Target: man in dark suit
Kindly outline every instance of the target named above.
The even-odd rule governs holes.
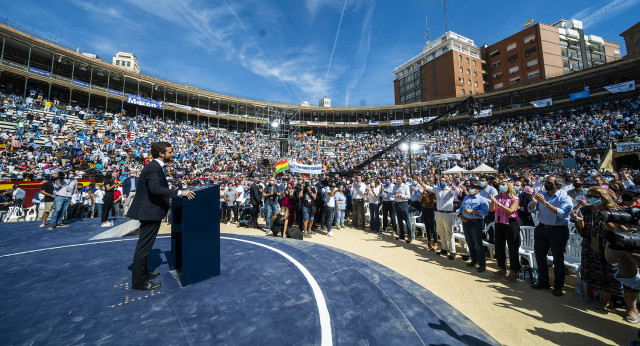
[[[123,215],[127,215],[127,213],[136,194],[137,188],[137,184],[139,179],[138,176],[138,172],[132,169],[129,169],[128,177],[124,180],[123,185],[122,198],[124,210]]]
[[[133,260],[132,271],[132,288],[136,291],[157,289],[162,287],[162,283],[155,283],[150,280],[156,277],[161,273],[149,273],[147,266],[147,257],[151,250],[163,219],[166,215],[170,206],[170,198],[185,197],[192,200],[196,194],[192,191],[184,191],[169,189],[166,177],[166,164],[173,161],[173,152],[170,144],[166,142],[156,142],[151,145],[151,154],[153,158],[143,169],[138,180],[136,195],[129,209],[127,216],[140,221],[140,232]]]
[[[262,204],[263,188],[260,184],[260,177],[255,177],[254,183],[250,186],[250,203],[252,206],[252,217],[253,227],[259,228],[258,223],[258,216],[260,213],[260,207]]]

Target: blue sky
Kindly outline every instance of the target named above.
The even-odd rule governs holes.
[[[96,54],[109,63],[118,50],[136,53],[143,71],[229,95],[279,103],[297,104],[305,100],[315,106],[323,94],[332,99],[333,106],[372,106],[393,104],[393,69],[420,52],[425,43],[425,15],[428,19],[431,39],[445,32],[442,0],[345,0],[218,0],[214,1],[144,0],[83,1],[77,0],[38,1],[32,0],[11,1],[0,0],[0,16]],[[533,17],[535,21],[550,24],[562,18],[583,20],[586,32],[624,45],[619,34],[637,22],[640,17],[640,0],[546,1],[451,1],[447,2],[449,29],[474,40],[477,45],[491,44],[522,29],[523,24]]]

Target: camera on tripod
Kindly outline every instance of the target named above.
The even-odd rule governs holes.
[[[613,230],[606,232],[605,237],[610,244],[610,248],[616,250],[624,250],[631,251],[640,249],[640,233]],[[630,208],[618,210],[604,210],[599,212],[599,216],[604,223],[610,222],[616,224],[631,225],[637,225],[638,221],[640,218],[640,207],[630,207]]]

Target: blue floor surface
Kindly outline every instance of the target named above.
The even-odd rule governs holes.
[[[149,258],[150,268],[163,273],[157,280],[165,285],[155,292],[133,292],[129,286],[131,261],[137,237],[118,238],[111,242],[86,240],[105,229],[93,226],[88,219],[66,228],[46,231],[33,223],[0,224],[0,275],[3,279],[0,300],[0,332],[3,344],[17,345],[36,344],[181,345],[185,344],[226,345],[320,345],[321,327],[316,297],[306,278],[294,264],[276,252],[258,245],[234,240],[241,239],[268,245],[286,253],[305,267],[319,284],[329,311],[333,345],[445,345],[466,344],[477,345],[498,344],[495,340],[448,304],[412,281],[376,263],[349,253],[308,242],[273,238],[224,235],[221,241],[221,276],[181,288],[169,273],[170,241],[166,236],[159,237]],[[15,255],[13,253],[75,244],[88,244]]]

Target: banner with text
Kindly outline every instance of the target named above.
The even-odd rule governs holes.
[[[548,99],[543,99],[529,102],[535,107],[544,107],[551,106],[552,104],[552,98],[546,98]]]
[[[288,160],[289,169],[291,173],[295,173],[312,174],[317,175],[322,174],[322,165],[310,165],[302,164],[292,160]]]
[[[625,82],[612,85],[603,87],[607,90],[612,93],[617,93],[635,90],[635,81],[631,81]]]
[[[83,87],[88,88],[90,87],[89,83],[82,81],[74,79],[73,78],[72,84]]]
[[[573,101],[580,98],[588,98],[590,94],[590,93],[589,89],[586,90],[574,93],[569,94],[571,101]]]
[[[390,126],[402,126],[403,124],[403,120],[391,120],[390,122]]]
[[[158,101],[146,98],[131,94],[127,94],[127,103],[135,104],[135,105],[147,107],[157,109],[163,109],[164,105],[163,101]]]
[[[369,121],[369,125],[374,126],[375,126],[379,125],[379,121]]]
[[[47,77],[51,77],[51,73],[47,71],[42,70],[34,67],[29,67],[29,72],[42,76]]]
[[[123,96],[123,92],[118,90],[112,89],[108,89],[108,93],[111,94],[117,95],[119,96]]]
[[[428,117],[424,117],[424,122],[428,122],[436,118],[436,116],[432,116]]]
[[[421,124],[423,123],[423,119],[422,118],[419,118],[415,119],[409,119],[409,125],[416,125]]]
[[[492,116],[492,109],[483,109],[485,110],[480,110],[480,112],[474,117],[478,118],[483,117],[488,117]]]
[[[317,126],[327,126],[328,123],[325,121],[326,122],[308,121],[307,122],[308,125]]]

